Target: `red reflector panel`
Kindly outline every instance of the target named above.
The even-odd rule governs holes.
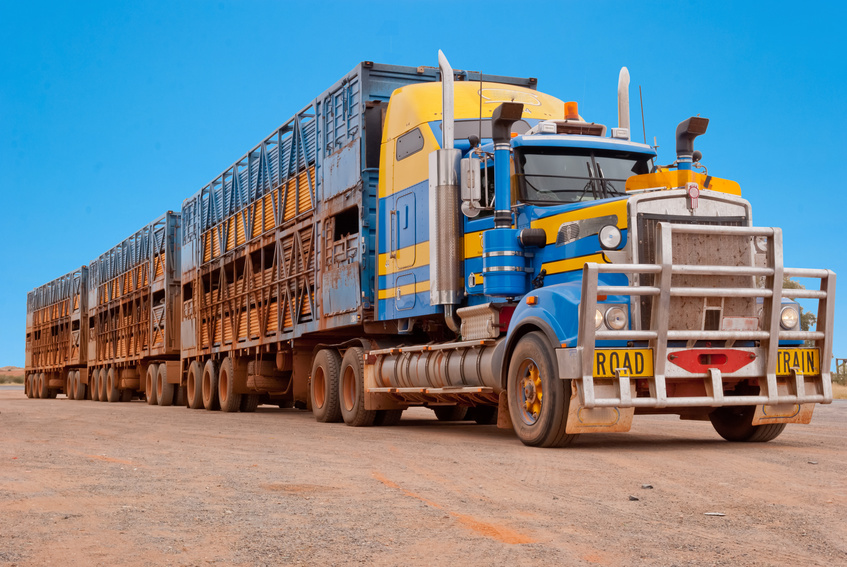
[[[682,351],[677,351],[668,355],[668,360],[672,363],[691,373],[707,373],[709,368],[716,368],[726,375],[735,372],[749,364],[755,359],[751,352],[731,349],[691,349]]]

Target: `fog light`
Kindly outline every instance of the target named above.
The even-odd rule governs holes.
[[[606,323],[610,329],[619,330],[626,328],[627,324],[627,317],[625,309],[618,306],[609,308],[606,312],[605,317]]]
[[[606,225],[601,228],[598,234],[601,247],[608,250],[615,249],[619,246],[622,240],[622,236],[620,231],[617,226],[611,225]]]
[[[792,329],[796,327],[799,321],[799,315],[797,309],[792,306],[787,306],[782,309],[780,318],[781,320],[781,325],[784,329],[788,330]]]
[[[599,330],[603,324],[604,318],[602,313],[598,308],[595,313],[595,330]]]

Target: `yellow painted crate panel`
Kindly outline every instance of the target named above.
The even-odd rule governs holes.
[[[298,178],[299,192],[299,214],[312,209],[312,199],[309,181],[313,178],[313,167],[308,170],[302,172]]]
[[[293,218],[296,214],[296,200],[297,202],[296,193],[297,189],[296,184],[296,178],[291,178],[283,187],[282,192],[284,200],[284,207],[283,220],[287,221]]]
[[[245,210],[236,215],[236,222],[235,220],[236,227],[235,242],[235,246],[239,246],[243,245],[246,241],[246,237],[245,224],[247,216]]]
[[[226,223],[226,252],[233,250],[235,247],[235,219],[231,216]]]

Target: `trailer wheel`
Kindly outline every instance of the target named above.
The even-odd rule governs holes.
[[[110,403],[120,402],[121,397],[121,393],[118,387],[117,370],[111,365],[106,376],[106,400]]]
[[[99,371],[98,367],[91,370],[91,374],[89,378],[89,387],[90,399],[93,401],[99,401],[99,390],[98,385]]]
[[[755,411],[755,406],[731,406],[718,408],[709,414],[709,418],[716,432],[727,441],[736,442],[765,442],[773,440],[782,433],[785,428],[785,423],[759,425],[757,426],[752,425],[752,421]]]
[[[108,399],[108,392],[107,388],[108,384],[108,368],[104,367],[105,368],[101,368],[98,382],[99,390],[99,398],[101,402],[106,402]]]
[[[159,364],[156,379],[156,396],[159,406],[170,406],[173,404],[174,396],[174,385],[168,382],[167,371],[167,365],[163,363]]]
[[[244,394],[241,397],[239,408],[240,412],[250,413],[255,412],[259,404],[260,400],[260,394]]]
[[[219,409],[219,402],[217,393],[218,387],[218,368],[213,359],[208,359],[204,367],[202,377],[202,393],[203,405],[207,411],[214,411]]]
[[[75,387],[75,400],[86,400],[86,385],[81,382],[80,372],[78,369],[75,373],[74,385]]]
[[[231,357],[226,357],[221,364],[218,375],[218,396],[220,404],[220,409],[225,412],[238,412],[240,409],[242,394],[234,392],[235,383],[234,380],[234,366]]]
[[[342,418],[347,425],[356,427],[373,425],[376,414],[376,410],[366,410],[364,402],[364,365],[363,358],[364,350],[360,347],[352,347],[347,350],[342,360],[339,384],[339,395]]]
[[[203,369],[199,361],[196,360],[191,362],[188,372],[187,381],[187,389],[188,407],[192,409],[200,409],[203,407],[202,382]]]
[[[105,379],[106,373],[105,375],[106,369],[104,368],[100,368],[97,370],[96,393],[96,401],[100,402],[105,401],[103,395],[103,384]]]
[[[38,397],[44,399],[49,398],[49,389],[48,385],[49,379],[43,372],[39,373],[38,390]]]
[[[310,394],[312,411],[317,421],[327,423],[340,422],[342,418],[338,394],[339,375],[341,363],[341,358],[335,349],[322,349],[315,356],[312,367],[310,385]]]
[[[507,394],[512,423],[515,431],[519,438],[525,445],[544,447],[557,447],[567,445],[575,439],[577,435],[567,435],[565,431],[571,393],[570,382],[559,378],[556,371],[557,366],[546,338],[542,333],[535,331],[520,338],[509,363]]]
[[[402,414],[404,410],[400,409],[394,410],[377,410],[375,414],[373,425],[378,426],[393,426],[398,424],[401,420]]]
[[[146,400],[148,405],[157,405],[158,400],[157,395],[157,386],[158,364],[152,363],[147,367],[145,383],[145,392]]]
[[[68,399],[73,400],[74,398],[74,371],[69,369],[67,376],[65,386],[65,393]]]
[[[180,384],[174,386],[174,396],[173,405],[187,407],[187,403],[186,388],[184,385]]]
[[[461,405],[455,405],[453,406],[435,406],[431,408],[439,421],[462,421],[465,417],[468,411],[468,407]]]

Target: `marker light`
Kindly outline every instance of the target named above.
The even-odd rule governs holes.
[[[601,247],[608,250],[615,249],[619,246],[622,240],[622,236],[620,230],[614,225],[607,225],[602,227],[598,234]]]
[[[795,328],[797,326],[799,319],[799,315],[797,310],[792,306],[787,306],[782,309],[780,318],[782,327],[787,330]]]
[[[565,120],[579,120],[578,105],[576,101],[565,102]]]
[[[608,309],[605,315],[605,320],[608,327],[614,330],[623,330],[627,325],[627,317],[626,312],[623,307],[616,306]]]

